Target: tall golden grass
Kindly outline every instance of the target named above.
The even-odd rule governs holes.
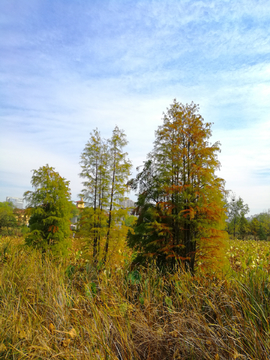
[[[7,359],[170,359],[256,359],[261,360],[270,358],[270,285],[269,272],[267,268],[232,267],[227,269],[227,273],[217,277],[213,274],[205,274],[198,272],[195,277],[178,271],[173,274],[161,274],[155,267],[130,271],[128,264],[120,265],[114,262],[104,270],[95,270],[88,261],[80,258],[79,243],[74,244],[74,251],[69,259],[56,262],[50,258],[22,245],[17,239],[1,238],[0,243],[0,359]],[[231,260],[232,249],[240,245],[235,241],[229,248],[228,256]]]

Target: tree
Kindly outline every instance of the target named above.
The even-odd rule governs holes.
[[[60,176],[53,168],[47,165],[33,171],[31,183],[35,191],[28,191],[24,193],[24,197],[28,204],[30,213],[30,217],[29,224],[31,233],[26,238],[26,243],[40,249],[44,252],[49,249],[56,255],[63,255],[67,253],[70,242],[71,235],[70,226],[70,220],[73,208],[70,196],[69,182]]]
[[[219,143],[211,144],[207,141],[211,135],[211,123],[203,123],[203,118],[198,113],[198,106],[193,103],[184,105],[175,101],[163,116],[163,125],[158,127],[153,151],[149,154],[142,170],[129,184],[134,189],[139,190],[137,211],[139,216],[134,234],[129,233],[128,244],[137,251],[139,258],[153,258],[161,266],[174,267],[177,263],[182,262],[186,270],[194,273],[196,258],[204,259],[204,264],[214,263],[221,253],[225,234],[223,230],[225,218],[224,198],[224,181],[216,176],[215,172],[220,166],[216,153],[220,151]]]
[[[270,235],[270,212],[268,209],[268,212],[263,212],[259,214],[252,216],[252,218],[250,222],[250,227],[251,235],[253,235],[256,239],[263,240],[267,240]]]
[[[244,202],[242,198],[240,196],[237,200],[235,194],[231,194],[230,198],[227,201],[227,214],[228,218],[227,229],[230,234],[234,234],[233,235],[235,239],[237,232],[243,239],[244,237],[248,231],[248,224],[245,215],[249,212],[249,208],[247,204],[244,204]]]
[[[250,228],[248,220],[246,218],[244,213],[241,213],[239,221],[239,235],[242,240],[244,240],[246,238],[250,231]]]
[[[257,240],[258,240],[258,236],[260,231],[260,224],[257,218],[255,217],[254,216],[250,222],[250,232],[253,237],[254,235],[254,239]]]
[[[125,132],[116,126],[113,132],[111,139],[105,140],[101,138],[100,133],[97,129],[90,133],[90,139],[87,143],[81,157],[81,163],[82,169],[80,176],[85,179],[83,183],[84,188],[82,194],[84,200],[88,202],[90,208],[83,211],[81,225],[81,232],[89,238],[88,244],[93,244],[93,259],[95,264],[102,253],[100,244],[103,237],[105,239],[102,263],[106,263],[110,239],[112,235],[112,229],[119,224],[120,218],[123,217],[123,210],[120,209],[120,202],[125,199],[124,194],[127,189],[126,185],[127,179],[130,174],[131,163],[127,158],[127,154],[122,150],[127,144]]]
[[[0,202],[0,232],[1,234],[5,233],[8,234],[12,231],[11,230],[15,228],[17,224],[16,218],[14,214],[14,209],[12,204],[8,202]]]
[[[130,171],[132,166],[130,161],[127,158],[127,153],[123,152],[123,149],[127,144],[126,136],[123,130],[121,130],[116,126],[113,131],[112,137],[109,141],[109,150],[111,155],[110,160],[110,177],[111,181],[110,185],[110,189],[108,226],[104,251],[103,263],[105,264],[107,258],[111,231],[113,219],[113,209],[120,209],[120,202],[125,199],[125,193],[127,190],[127,180],[130,175]],[[119,215],[116,210],[115,214],[117,219]],[[122,208],[120,211],[121,215],[124,215]]]
[[[83,184],[84,188],[81,194],[85,201],[87,201],[92,210],[86,209],[83,211],[81,219],[81,232],[90,238],[88,243],[91,243],[93,238],[93,259],[95,264],[98,258],[102,233],[104,229],[104,221],[106,221],[106,209],[108,206],[108,196],[110,184],[109,157],[108,143],[100,137],[100,132],[96,128],[90,135],[90,139],[86,145],[81,156],[81,163],[82,170],[80,174],[80,177],[84,178]]]
[[[268,212],[263,212],[256,216],[260,224],[259,236],[260,240],[267,240],[270,235],[270,212],[268,209]]]

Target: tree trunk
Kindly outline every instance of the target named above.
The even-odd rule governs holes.
[[[110,207],[109,214],[108,227],[105,246],[104,252],[103,263],[105,266],[107,259],[108,249],[109,245],[109,241],[111,225],[112,215],[113,202],[114,192],[115,174],[115,162],[114,165],[112,181],[112,187],[111,192]]]

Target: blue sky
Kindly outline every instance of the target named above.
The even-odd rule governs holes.
[[[222,152],[219,157],[222,166],[219,175],[225,179],[226,187],[242,198],[250,207],[250,215],[270,209],[270,2],[266,0],[201,0],[145,0],[141,1],[71,0],[1,0],[0,7],[0,160],[1,164],[0,181],[0,201],[5,201],[6,196],[22,197],[24,191],[31,189],[31,171],[48,163],[70,182],[74,201],[82,189],[81,180],[78,175],[80,156],[92,130],[97,127],[105,138],[110,137],[115,124],[125,130],[129,143],[127,149],[134,168],[142,163],[152,148],[155,130],[162,124],[162,114],[175,98],[182,103],[194,102],[200,105],[200,112],[206,122],[214,122],[212,141],[220,140]]]

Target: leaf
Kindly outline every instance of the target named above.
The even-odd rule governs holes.
[[[172,299],[170,297],[166,296],[165,299],[165,303],[170,307],[172,307]]]
[[[139,284],[141,280],[141,276],[139,272],[136,270],[133,271],[128,274],[128,281],[130,281],[132,285]]]
[[[139,299],[140,303],[143,305],[144,305],[144,301],[145,302],[143,294],[140,294]]]
[[[68,334],[73,340],[76,336],[77,338],[77,333],[75,329],[73,327],[68,333]]]
[[[55,331],[55,327],[53,323],[50,323],[48,327],[50,332],[53,333]]]

